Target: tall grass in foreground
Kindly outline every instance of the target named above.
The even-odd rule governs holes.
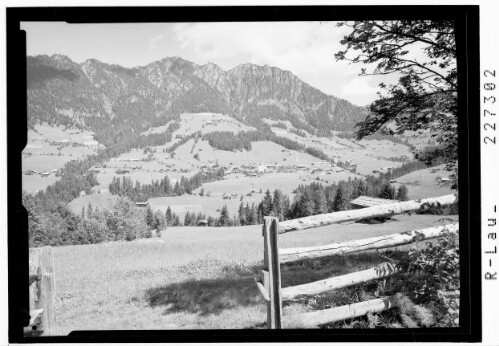
[[[140,239],[129,242],[121,241],[98,244],[54,247],[56,286],[56,314],[61,333],[68,333],[73,330],[126,329],[219,329],[265,328],[266,305],[253,280],[253,274],[262,269],[263,251],[263,240],[260,226],[213,228],[186,227],[170,228],[162,233],[161,238]],[[376,225],[353,224],[349,225],[333,225],[300,232],[291,232],[280,237],[280,247],[310,246],[370,237],[429,227],[443,217],[438,215],[398,215],[397,221]],[[282,265],[283,287],[296,285],[373,267],[384,261],[375,251],[355,255],[330,257],[319,260]],[[285,314],[297,313],[354,302],[355,300],[389,294],[407,285],[407,278],[400,275],[389,279],[383,289],[381,281],[337,291],[308,299],[284,304]],[[376,324],[362,318],[327,327],[341,328],[373,326],[382,327],[389,324]],[[391,320],[390,314],[400,315],[395,309],[372,317]],[[408,326],[398,317],[390,323],[398,322],[402,327]],[[434,315],[437,327],[439,317]],[[409,248],[399,248],[400,252]],[[415,301],[420,306],[426,306]]]

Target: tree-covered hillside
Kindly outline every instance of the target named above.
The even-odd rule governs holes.
[[[243,64],[227,72],[213,64],[200,66],[180,58],[166,58],[148,65],[131,69],[105,63],[92,59],[79,64],[62,55],[45,56],[46,55],[27,58],[28,106],[28,123],[31,128],[36,123],[44,122],[51,124],[84,127],[95,132],[99,141],[105,145],[111,145],[122,137],[137,134],[155,126],[163,125],[181,113],[206,112],[223,113],[234,117],[243,122],[260,128],[266,126],[262,119],[289,120],[295,128],[314,134],[329,135],[332,130],[352,130],[356,122],[363,120],[367,114],[365,109],[353,105],[346,101],[325,94],[302,81],[290,72],[274,67]]]

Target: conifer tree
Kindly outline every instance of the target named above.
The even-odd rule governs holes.
[[[232,226],[236,226],[236,227],[241,225],[240,222],[239,218],[234,214],[233,217],[232,221],[231,219]]]
[[[397,192],[397,200],[403,201],[407,201],[408,199],[408,188],[404,185],[400,185]]]
[[[181,226],[180,218],[179,215],[173,214],[174,226]]]
[[[296,217],[304,217],[308,216],[313,215],[314,211],[315,204],[309,189],[304,189],[304,190],[301,194],[299,200],[299,205],[298,216]]]
[[[227,207],[227,205],[224,205],[222,208],[219,220],[219,225],[221,226],[225,226],[229,225],[230,219],[229,213]]]
[[[333,203],[333,209],[334,211],[338,211],[347,210],[348,208],[348,202],[349,202],[346,189],[345,184],[340,183],[337,190]]]
[[[392,185],[388,182],[382,185],[381,191],[378,197],[388,199],[395,199],[395,188],[391,186]]]
[[[281,221],[284,219],[283,206],[283,195],[281,191],[277,189],[274,191],[272,203],[271,214],[276,217],[278,217],[279,221]]]
[[[253,220],[251,210],[250,206],[249,208],[249,203],[247,201],[245,208],[245,216],[246,224],[251,225],[253,224]]]
[[[88,219],[92,218],[93,213],[93,209],[91,203],[88,203],[87,212],[87,217]]]
[[[319,188],[315,190],[314,207],[314,214],[322,214],[327,213],[327,203],[326,198],[324,192],[322,188]]]
[[[189,212],[188,211],[185,215],[184,220],[184,226],[189,226],[191,223],[191,216]]]
[[[170,206],[168,206],[165,215],[166,221],[168,226],[172,226],[173,221],[173,217],[172,212]]]
[[[145,220],[148,227],[152,229],[154,226],[154,215],[152,210],[150,206],[148,205],[146,209],[146,211]]]
[[[239,224],[242,225],[246,225],[246,213],[243,202],[241,202],[239,207],[238,214]]]
[[[204,215],[200,212],[198,212],[198,215],[197,213],[195,223],[197,226],[199,222],[204,219],[203,216]]]
[[[360,196],[366,195],[366,191],[367,191],[365,182],[361,179],[356,179],[355,182],[351,198],[352,200]]]
[[[262,224],[264,220],[264,217],[261,206],[260,208],[257,208],[257,223],[255,224]]]
[[[261,204],[261,212],[263,216],[269,216],[272,210],[272,197],[269,189],[266,190],[265,195]]]
[[[215,226],[215,218],[214,218],[211,216],[210,215],[207,219],[208,223],[208,226]]]
[[[259,223],[258,214],[257,207],[256,209],[255,203],[252,203],[251,212],[251,216],[252,224],[254,225]]]
[[[154,220],[153,229],[160,230],[165,229],[166,223],[165,217],[160,211],[156,211],[154,214]]]
[[[287,195],[283,195],[283,199],[282,208],[283,219],[285,220],[289,218],[290,208],[291,205],[289,196]]]

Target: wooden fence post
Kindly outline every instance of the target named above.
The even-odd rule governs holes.
[[[43,332],[42,335],[57,335],[57,330],[55,304],[55,284],[54,261],[51,247],[44,247],[35,249],[36,252],[34,256],[36,259],[34,264],[38,266],[37,272],[38,278],[35,296],[32,302],[34,310],[42,310],[41,316]]]
[[[264,220],[263,232],[264,240],[264,268],[268,275],[264,275],[264,285],[269,295],[269,301],[267,301],[267,327],[270,329],[282,329],[282,312],[281,289],[280,267],[277,238],[279,229],[278,218],[272,217],[265,217]]]

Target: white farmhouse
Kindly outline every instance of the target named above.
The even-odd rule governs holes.
[[[100,144],[98,142],[94,140],[89,140],[91,141],[84,141],[83,144],[88,147],[96,147]]]

